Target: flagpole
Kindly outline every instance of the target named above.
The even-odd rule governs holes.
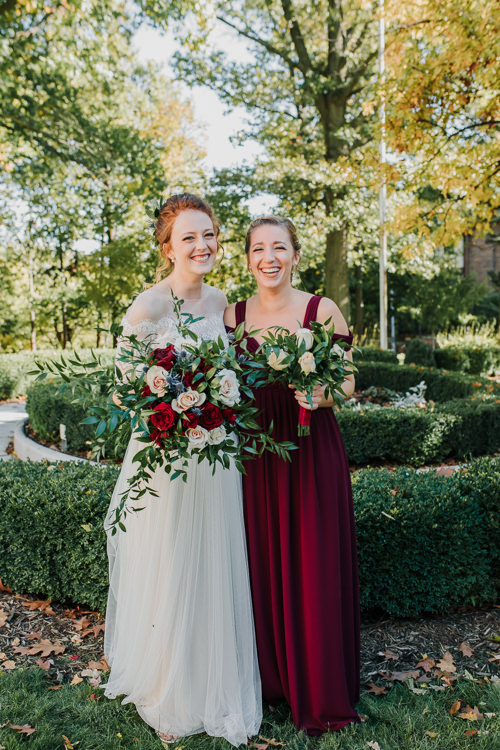
[[[379,111],[380,128],[379,158],[381,177],[379,192],[379,214],[380,234],[379,257],[379,303],[380,313],[379,317],[380,335],[380,349],[387,349],[388,344],[387,335],[387,318],[388,310],[387,287],[387,241],[386,218],[386,185],[384,173],[384,165],[386,161],[385,132],[385,106],[384,91],[382,95]],[[384,0],[378,0],[378,66],[379,80],[382,85],[384,79],[385,65],[384,55],[385,49],[385,35]]]

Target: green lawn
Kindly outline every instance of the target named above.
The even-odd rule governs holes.
[[[316,748],[320,750],[377,750],[377,742],[381,750],[457,750],[463,748],[477,748],[481,750],[497,750],[500,746],[500,683],[490,684],[461,678],[453,689],[436,692],[427,687],[424,694],[415,694],[405,685],[397,685],[385,696],[364,695],[358,707],[365,719],[361,725],[348,727],[341,732],[326,734],[317,739],[308,737],[295,729],[285,706],[272,713],[266,711],[260,734],[266,739],[281,743],[289,750]],[[65,685],[58,691],[48,690],[50,683],[45,673],[39,668],[19,669],[10,673],[0,672],[0,726],[6,723],[36,726],[36,732],[28,736],[22,735],[5,725],[0,730],[0,747],[9,750],[28,748],[35,750],[64,750],[64,734],[77,750],[135,750],[160,750],[161,746],[150,728],[141,721],[132,705],[122,706],[118,700],[110,701],[100,691],[85,682],[75,686]],[[176,748],[188,750],[230,750],[230,745],[224,741],[200,735],[177,742]],[[472,721],[450,715],[449,710],[458,699],[464,705],[477,706],[483,717],[481,721]],[[256,738],[261,750],[265,750],[266,740]],[[478,731],[475,735],[467,736],[469,730]],[[486,713],[497,714],[487,718]]]

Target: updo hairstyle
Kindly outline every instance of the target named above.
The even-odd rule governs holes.
[[[245,251],[248,256],[250,247],[252,231],[259,227],[265,225],[272,225],[282,227],[288,232],[295,254],[301,249],[301,245],[298,239],[296,227],[290,219],[282,217],[269,215],[258,218],[252,221],[248,229],[245,240]]]
[[[191,210],[200,211],[208,215],[212,222],[217,239],[220,229],[220,224],[211,207],[208,203],[198,196],[188,193],[171,195],[162,205],[156,222],[155,231],[156,238],[159,244],[160,254],[160,265],[156,271],[155,278],[156,282],[160,281],[163,275],[167,275],[173,270],[173,262],[169,259],[168,254],[174,222],[179,214],[186,210]]]

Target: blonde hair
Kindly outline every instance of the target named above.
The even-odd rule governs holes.
[[[156,238],[159,244],[160,254],[160,264],[157,269],[155,275],[155,281],[159,282],[164,275],[168,275],[172,270],[173,264],[168,255],[169,247],[174,223],[178,215],[186,210],[195,210],[200,211],[208,215],[212,222],[217,239],[220,231],[220,224],[211,207],[205,200],[193,194],[185,193],[171,195],[162,205],[156,222],[155,231]]]

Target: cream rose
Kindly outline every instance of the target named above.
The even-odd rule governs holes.
[[[206,394],[190,389],[178,395],[178,397],[172,401],[172,409],[178,413],[181,413],[195,406],[200,406],[206,401]]]
[[[239,386],[236,374],[234,371],[228,369],[224,369],[217,373],[218,387],[218,396],[221,401],[228,406],[232,406],[240,401],[240,395]]]
[[[222,424],[221,426],[215,428],[209,431],[208,436],[208,443],[212,445],[217,445],[221,443],[225,440],[227,433],[225,428]]]
[[[151,391],[156,394],[160,395],[164,395],[166,388],[168,374],[166,370],[159,366],[151,366],[146,373],[146,381]]]
[[[306,375],[316,370],[316,365],[314,356],[310,351],[306,351],[298,360],[300,366],[302,370]]]
[[[267,358],[267,361],[270,367],[276,370],[284,370],[289,366],[289,362],[284,361],[289,357],[284,350],[280,349],[278,354],[272,349]]]
[[[204,428],[200,426],[195,427],[186,429],[186,435],[188,436],[189,444],[190,448],[203,448],[207,444],[209,436],[209,432]]]
[[[305,344],[305,349],[310,350],[314,342],[314,338],[312,333],[309,329],[305,328],[300,328],[295,332],[295,336],[299,345],[303,343]]]

